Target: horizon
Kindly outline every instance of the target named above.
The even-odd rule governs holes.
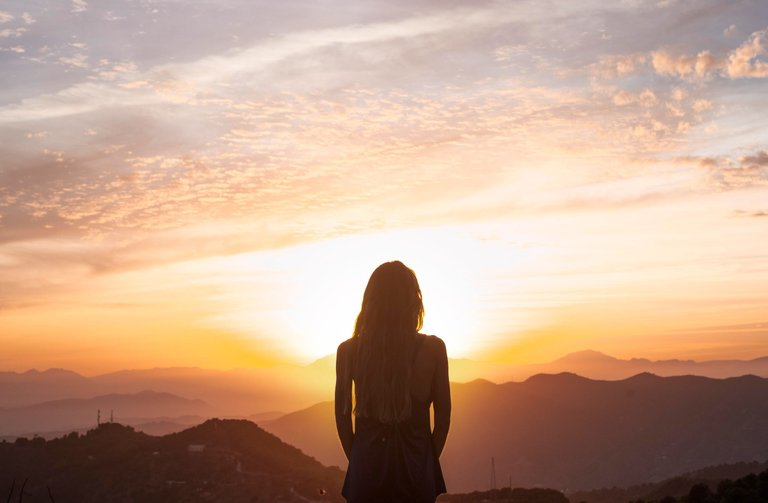
[[[675,363],[696,365],[714,363],[751,363],[761,360],[768,359],[768,354],[747,359],[703,359],[699,360],[687,359],[651,359],[639,356],[627,358],[619,358],[597,350],[589,349],[584,349],[562,355],[552,360],[530,363],[515,364],[511,363],[502,364],[492,361],[476,360],[469,358],[457,358],[449,357],[449,362],[460,365],[464,363],[492,366],[496,368],[519,369],[542,367],[559,364],[564,365],[574,364],[575,357],[597,358],[621,364],[636,363],[662,364]],[[241,371],[252,371],[269,369],[280,370],[291,368],[311,369],[316,366],[324,364],[329,360],[335,360],[335,354],[328,354],[309,363],[304,364],[289,362],[276,363],[270,362],[264,366],[220,368],[193,366],[150,367],[123,368],[106,372],[94,373],[83,372],[73,368],[56,367],[40,368],[14,369],[0,368],[0,373],[24,374],[29,373],[41,373],[61,371],[74,373],[82,377],[90,378],[106,376],[112,374],[131,372],[164,371],[185,371],[192,370],[206,372],[227,373]],[[545,370],[520,378],[520,382],[528,379],[534,375],[569,373],[590,379],[603,380],[615,380],[608,378],[593,378],[573,370],[557,370],[550,372]],[[465,383],[471,380],[484,380],[498,384],[502,383],[485,377],[472,377],[473,371],[462,370],[462,375],[466,377],[460,381],[451,378],[451,382]],[[740,377],[740,373],[721,378]],[[637,372],[658,375],[646,370]],[[514,382],[516,379],[511,378],[503,382]],[[586,361],[575,361],[578,366]],[[703,374],[690,374],[711,377]],[[661,375],[658,377],[671,377]],[[470,376],[467,380],[466,375]],[[618,379],[627,379],[623,377]]]
[[[588,346],[623,359],[746,360],[768,355],[768,123],[764,98],[768,67],[768,3],[733,4],[722,0],[543,4],[533,1],[373,2],[351,8],[348,2],[120,2],[8,0],[0,9],[0,334],[1,368],[73,368],[87,375],[147,367],[253,368],[308,363],[333,352],[351,333],[368,277],[379,263],[397,258],[416,271],[426,307],[424,331],[444,338],[450,357],[510,366],[546,362]]]

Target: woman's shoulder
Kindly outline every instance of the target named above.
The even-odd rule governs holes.
[[[352,337],[340,343],[337,349],[337,354],[346,354],[351,348],[354,344],[355,343],[355,339],[356,338]]]
[[[424,338],[424,345],[431,350],[437,352],[446,352],[446,347],[445,342],[439,337],[435,335],[425,334],[418,333],[418,335]],[[352,337],[340,343],[337,349],[337,355],[347,355],[356,343],[356,337]]]
[[[435,335],[421,334],[424,338],[424,345],[432,351],[441,353],[446,351],[446,346],[444,341],[439,337]]]

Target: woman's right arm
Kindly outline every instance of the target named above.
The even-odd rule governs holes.
[[[351,363],[347,349],[347,344],[343,343],[338,346],[336,361],[335,410],[335,417],[337,430],[345,455],[349,460],[354,436],[352,422],[352,399],[351,395],[352,391]]]
[[[450,387],[449,382],[447,353],[445,345],[441,339],[437,338],[437,362],[432,384],[433,396],[434,418],[434,428],[432,433],[432,437],[437,456],[441,455],[446,442],[450,425],[451,407]]]

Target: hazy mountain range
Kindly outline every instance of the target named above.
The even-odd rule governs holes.
[[[0,372],[0,408],[28,406],[37,403],[68,398],[89,398],[116,393],[131,394],[149,390],[171,393],[183,397],[204,400],[220,414],[247,416],[254,413],[297,410],[331,398],[334,380],[334,356],[330,355],[306,366],[290,365],[222,371],[193,368],[161,368],[138,370],[127,370],[89,377],[64,369],[32,370],[24,372]],[[458,359],[450,360],[451,381],[466,382],[480,378],[495,382],[521,381],[537,374],[573,373],[594,379],[624,379],[645,371],[660,376],[695,375],[720,378],[750,374],[768,378],[768,357],[745,361],[727,360],[698,362],[690,360],[673,360],[653,361],[645,359],[622,360],[594,351],[582,351],[545,364],[513,365]]]
[[[97,415],[100,411],[102,422],[108,422],[114,410],[120,411],[120,420],[125,424],[148,422],[155,418],[172,416],[183,424],[195,424],[203,421],[208,417],[216,416],[216,410],[202,400],[191,400],[168,393],[162,393],[151,391],[144,391],[136,394],[111,394],[85,399],[64,399],[45,402],[29,406],[6,409],[0,409],[0,423],[3,435],[15,435],[56,431],[67,432],[95,426],[98,420]],[[193,418],[201,418],[198,422]]]
[[[88,398],[116,393],[123,394],[133,394],[148,390],[160,391],[184,397],[204,400],[220,414],[229,415],[247,415],[258,412],[294,410],[332,397],[333,377],[332,369],[326,369],[324,361],[308,366],[283,366],[223,371],[194,368],[159,368],[139,370],[127,370],[91,377],[87,377],[68,370],[52,369],[42,371],[32,370],[20,373],[12,372],[0,372],[0,408],[18,407],[67,398]]]
[[[723,360],[701,361],[673,359],[667,360],[651,360],[643,358],[619,359],[597,351],[587,350],[573,353],[548,363],[521,365],[505,365],[476,362],[468,360],[456,360],[451,362],[452,381],[465,382],[479,378],[499,383],[511,381],[521,381],[537,374],[555,374],[568,372],[593,379],[608,380],[624,379],[642,373],[650,373],[660,376],[696,375],[715,378],[735,377],[749,374],[768,378],[768,356],[747,360]]]
[[[597,381],[571,374],[537,375],[521,383],[495,384],[484,380],[452,385],[453,415],[451,433],[441,462],[452,493],[488,488],[491,474],[491,457],[495,458],[497,479],[521,487],[549,487],[566,491],[628,485],[657,481],[706,466],[745,461],[764,461],[768,455],[768,430],[765,426],[768,415],[768,379],[751,376],[721,379],[691,376],[660,377],[645,373],[620,381]],[[326,464],[346,467],[346,462],[336,437],[332,402],[325,402],[262,424],[265,428]]]

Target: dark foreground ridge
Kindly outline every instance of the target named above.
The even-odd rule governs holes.
[[[343,502],[339,494],[344,474],[339,468],[328,468],[249,421],[211,419],[200,425],[175,434],[159,437],[153,437],[116,423],[103,424],[83,435],[73,433],[57,439],[46,441],[41,438],[25,439],[0,443],[0,469],[3,498],[15,483],[13,501],[18,501],[21,483],[27,480],[24,490],[24,501],[30,503],[51,501],[48,488],[56,502],[276,502]]]
[[[343,479],[343,471],[336,467],[327,467],[249,421],[212,419],[195,427],[162,437],[153,437],[116,423],[105,423],[83,435],[74,433],[52,440],[20,438],[13,442],[0,442],[0,499],[5,496],[8,501],[102,503],[121,502],[344,502],[339,493]],[[694,472],[659,483],[621,489],[603,490],[570,494],[570,503],[768,503],[768,462],[717,466]],[[437,501],[448,503],[569,503],[563,492],[545,488],[519,489],[502,488],[485,491],[442,495]]]
[[[685,495],[678,497],[671,496],[655,499],[641,499],[635,500],[629,503],[763,503],[768,502],[768,469],[758,474],[751,474],[733,481],[729,479],[722,480],[713,489],[708,484],[702,483],[693,485]]]
[[[685,476],[675,478],[676,484],[667,483],[654,488],[648,487],[649,492],[647,497],[626,499],[631,488],[626,490],[616,489],[611,494],[604,492],[599,495],[607,503],[768,503],[768,469],[758,473],[753,473],[733,480],[729,478],[707,482],[693,482]],[[556,490],[536,488],[532,489],[518,489],[503,488],[486,491],[479,491],[463,494],[444,495],[438,498],[438,503],[569,503],[569,499]],[[580,499],[581,496],[591,496],[587,493],[571,495],[570,503],[588,503],[598,496],[598,491],[591,493],[592,499]],[[688,481],[685,486],[679,485],[684,481]],[[710,470],[717,470],[716,466]]]
[[[482,503],[492,501],[498,503],[569,503],[569,500],[560,492],[552,489],[534,488],[530,489],[514,488],[503,488],[484,491],[475,491],[470,493],[460,494],[450,494],[442,495],[436,500],[440,503]]]

